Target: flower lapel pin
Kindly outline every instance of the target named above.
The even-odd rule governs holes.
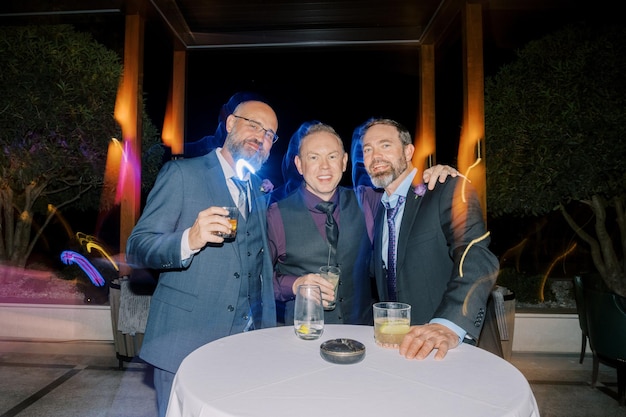
[[[415,199],[424,195],[427,189],[424,183],[422,183],[424,182],[420,183],[414,187],[413,191],[415,195]]]

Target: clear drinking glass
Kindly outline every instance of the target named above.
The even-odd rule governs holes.
[[[322,335],[324,328],[324,310],[322,304],[321,288],[317,285],[300,285],[297,289],[295,301],[294,316],[294,329],[297,336],[305,340],[313,340],[317,339]]]
[[[227,217],[229,221],[231,226],[231,230],[228,234],[217,232],[215,234],[222,237],[226,239],[235,239],[237,231],[239,214],[239,210],[238,207],[222,207],[228,211],[228,214],[224,217]]]
[[[374,335],[376,343],[381,346],[391,348],[398,348],[405,335],[410,330],[411,308],[409,304],[397,302],[380,302],[373,305],[374,325]]]
[[[338,288],[340,277],[340,268],[335,266],[329,266],[325,265],[319,268],[319,272],[322,277],[334,285],[334,293],[335,301],[327,304],[329,305],[323,309],[327,310],[331,310],[335,309],[338,292]]]

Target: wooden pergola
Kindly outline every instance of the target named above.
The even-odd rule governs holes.
[[[261,3],[243,0],[88,0],[24,0],[2,4],[0,8],[0,19],[18,22],[42,18],[58,20],[62,17],[111,14],[124,16],[124,69],[122,94],[125,104],[123,129],[123,139],[136,155],[141,155],[143,80],[144,68],[144,44],[146,21],[159,21],[172,39],[172,64],[170,91],[162,134],[164,142],[171,148],[173,154],[182,154],[185,134],[185,119],[187,59],[189,51],[220,49],[283,48],[312,48],[330,46],[404,45],[419,51],[419,104],[416,117],[416,152],[413,163],[420,169],[436,163],[436,129],[435,92],[436,55],[447,47],[446,40],[453,33],[461,38],[462,107],[463,111],[457,161],[459,171],[467,175],[478,190],[484,213],[486,213],[484,115],[484,42],[485,16],[489,16],[491,27],[502,26],[502,17],[508,13],[552,12],[580,6],[580,2],[565,0],[524,1],[518,0],[372,0],[329,0],[325,2],[306,0],[269,0]],[[125,252],[126,241],[140,214],[140,179],[129,175],[121,203],[120,252]]]
[[[458,169],[469,176],[479,191],[484,208],[486,204],[484,157],[481,152],[484,147],[483,60],[482,5],[480,1],[444,0],[430,0],[418,3],[424,10],[417,14],[422,20],[414,23],[413,33],[402,33],[403,38],[384,39],[397,35],[398,29],[390,25],[386,30],[345,33],[327,31],[308,34],[303,30],[289,34],[275,32],[258,38],[247,32],[238,36],[224,36],[222,40],[226,44],[219,44],[220,36],[192,32],[186,22],[203,17],[193,14],[196,9],[200,14],[203,9],[198,0],[176,2],[166,1],[128,0],[126,4],[126,15],[124,61],[124,79],[127,90],[130,115],[129,120],[134,120],[132,126],[124,127],[124,140],[132,141],[132,148],[137,155],[141,154],[140,144],[141,130],[141,111],[144,27],[147,14],[156,11],[171,29],[174,42],[171,92],[166,119],[167,126],[162,127],[173,154],[183,154],[185,107],[187,51],[191,49],[224,47],[241,48],[258,47],[258,39],[263,39],[264,47],[272,43],[284,45],[286,43],[307,45],[347,43],[356,45],[370,42],[409,43],[420,50],[420,92],[416,141],[416,154],[413,162],[420,170],[436,161],[435,103],[435,53],[438,41],[445,35],[454,21],[460,21],[463,38],[463,128],[459,150]],[[126,193],[121,203],[120,246],[122,254],[125,249],[125,242],[140,215],[138,181],[128,177],[127,189],[134,191]],[[183,14],[177,3],[187,6],[188,14]]]

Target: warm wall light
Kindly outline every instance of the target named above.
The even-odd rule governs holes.
[[[117,183],[119,178],[120,168],[122,157],[123,149],[120,142],[115,138],[111,138],[108,148],[106,164],[105,168],[104,185],[101,198],[101,207],[110,207],[113,202],[117,203],[119,202],[115,194],[117,187]]]

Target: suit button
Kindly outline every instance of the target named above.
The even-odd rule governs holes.
[[[242,317],[242,319],[246,321],[250,318],[248,314],[244,314]]]
[[[235,274],[234,272],[234,276],[236,279],[240,278],[240,274],[236,272]]]
[[[475,327],[480,327],[481,322],[480,320],[476,320],[474,323]]]
[[[229,312],[235,311],[234,310],[235,308],[231,305],[230,304],[227,308]]]
[[[247,256],[251,256],[251,253],[249,252],[247,252]]]

